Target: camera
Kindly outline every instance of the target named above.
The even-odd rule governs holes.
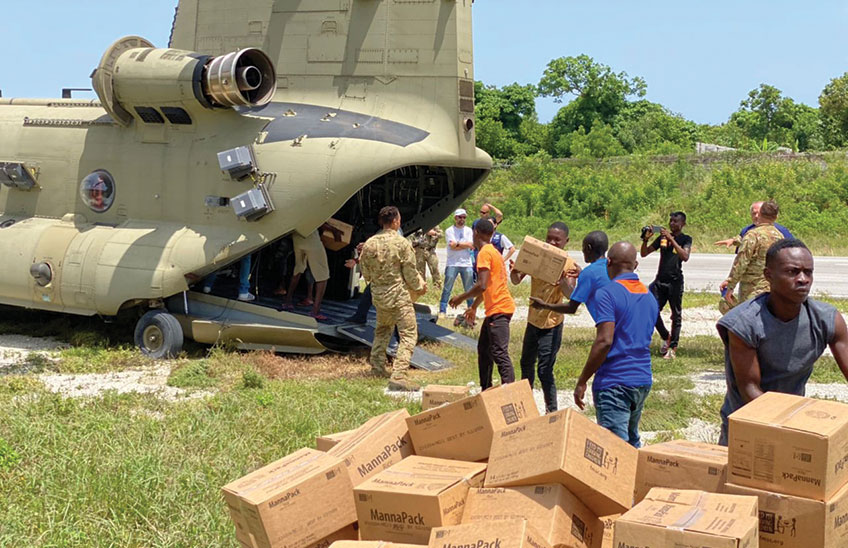
[[[663,228],[663,227],[655,225],[647,225],[641,228],[641,240],[645,240],[648,233],[650,232],[654,234],[658,234]]]

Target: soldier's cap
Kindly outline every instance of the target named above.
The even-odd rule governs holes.
[[[465,209],[461,208],[460,208],[455,211],[454,216],[467,216],[467,213]]]

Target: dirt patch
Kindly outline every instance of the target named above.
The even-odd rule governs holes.
[[[54,359],[58,351],[68,347],[68,344],[49,338],[39,338],[13,334],[0,335],[0,374],[3,369],[25,364],[32,353],[48,359]]]
[[[38,377],[48,390],[70,398],[89,397],[99,396],[108,391],[113,391],[119,394],[131,393],[154,394],[169,401],[174,401],[179,399],[203,397],[212,393],[202,391],[188,392],[182,389],[166,385],[171,369],[169,365],[158,365],[148,368],[118,372],[82,374],[43,374]]]

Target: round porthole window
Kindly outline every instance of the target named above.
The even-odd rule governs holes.
[[[114,180],[110,174],[104,170],[96,170],[84,178],[81,183],[80,190],[81,197],[84,203],[92,210],[99,213],[107,211],[111,206],[114,201],[115,193],[115,185]]]

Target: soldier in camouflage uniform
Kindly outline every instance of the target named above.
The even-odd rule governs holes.
[[[729,275],[727,279],[720,284],[720,290],[728,290],[725,294],[725,301],[728,306],[720,306],[723,313],[736,304],[733,299],[733,291],[738,283],[739,293],[738,302],[743,302],[764,293],[769,291],[769,284],[764,275],[766,254],[770,246],[777,241],[783,239],[783,235],[774,225],[779,210],[777,204],[771,201],[763,204],[760,209],[759,216],[759,221],[754,229],[750,230],[743,238]]]
[[[415,256],[411,243],[398,233],[401,221],[398,209],[393,206],[386,206],[378,213],[382,230],[367,240],[363,246],[359,262],[362,275],[370,285],[377,314],[376,328],[370,358],[372,369],[377,374],[386,375],[386,352],[393,330],[397,325],[399,341],[389,383],[389,390],[416,390],[420,387],[408,379],[408,369],[412,353],[417,341],[417,325],[413,305],[413,300],[426,292],[426,284],[417,271],[415,263]]]
[[[425,233],[422,228],[412,234],[409,238],[415,252],[416,266],[421,277],[426,281],[426,268],[429,266],[430,273],[434,283],[437,288],[441,288],[441,280],[439,270],[439,264],[436,249],[439,240],[442,236],[442,229],[437,226]]]

